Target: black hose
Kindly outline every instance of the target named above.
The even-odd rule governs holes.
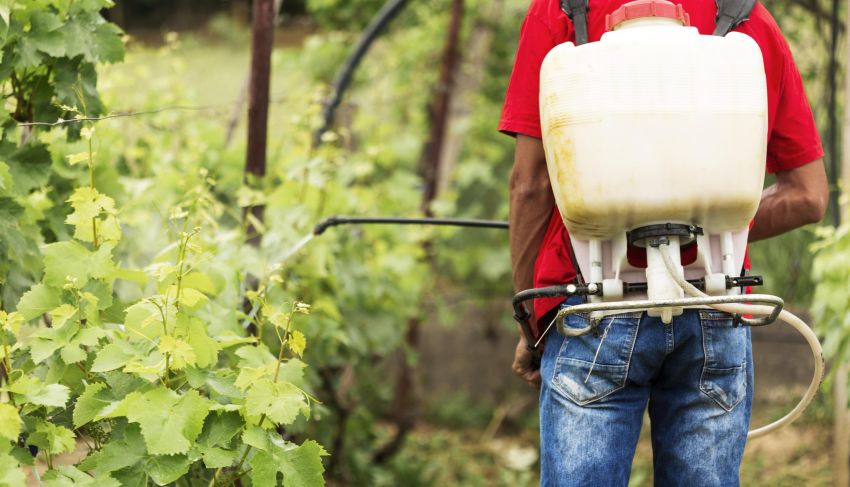
[[[315,132],[313,140],[313,147],[318,147],[321,142],[321,137],[331,126],[334,113],[341,101],[343,95],[350,83],[355,71],[368,50],[379,35],[389,23],[406,5],[407,0],[389,0],[378,12],[364,31],[354,49],[338,72],[333,84],[333,90],[331,98],[326,102],[323,112],[323,123]]]
[[[401,225],[426,225],[449,226],[481,228],[508,229],[508,222],[496,220],[463,219],[457,218],[413,218],[391,217],[356,217],[332,216],[320,222],[314,227],[313,234],[317,236],[322,234],[330,227],[342,225],[382,224]]]

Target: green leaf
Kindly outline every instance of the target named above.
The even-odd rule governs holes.
[[[107,473],[114,472],[138,464],[145,456],[145,448],[139,427],[131,423],[122,429],[123,437],[113,439],[104,445],[102,449],[91,453],[79,466],[84,470],[94,470]]]
[[[114,217],[116,213],[114,200],[90,187],[77,188],[68,200],[74,211],[66,218],[65,222],[75,227],[74,237],[79,240],[87,242],[94,242],[95,224],[96,224],[99,242],[120,240],[120,228]],[[109,273],[113,269],[109,267]]]
[[[11,174],[9,170],[9,166],[5,162],[0,161],[0,195],[8,195],[11,191],[13,183]]]
[[[206,420],[204,429],[201,435],[198,439],[198,443],[211,447],[216,446],[226,446],[239,432],[243,426],[243,421],[239,414],[234,412],[222,412],[209,415]]]
[[[124,57],[124,46],[120,36],[122,32],[116,25],[104,23],[98,26],[93,35],[95,46],[94,54],[100,62],[113,63],[122,61]]]
[[[112,260],[112,252],[115,246],[115,242],[110,242],[106,243],[102,243],[96,251],[92,254],[90,260],[86,263],[89,266],[90,276],[96,279],[108,279],[114,272],[114,264]]]
[[[234,379],[230,370],[226,368],[210,369],[205,369],[187,368],[185,372],[186,378],[189,384],[194,388],[199,388],[206,386],[210,392],[212,398],[216,395],[232,399],[242,399],[244,395],[234,384]]]
[[[148,281],[148,276],[144,271],[133,269],[128,269],[120,268],[116,267],[111,277],[128,281],[133,282],[142,286],[146,285]]]
[[[16,442],[21,431],[21,419],[16,408],[9,404],[0,403],[0,437]]]
[[[59,329],[47,329],[43,330],[36,336],[32,340],[29,345],[30,351],[30,356],[34,363],[38,364],[50,357],[68,341],[69,337],[65,336],[61,336],[69,330],[73,329],[72,333],[78,329],[78,325],[72,324],[67,327]]]
[[[47,54],[53,57],[62,57],[65,52],[64,37],[58,30],[63,24],[61,20],[53,13],[48,11],[40,10],[32,13],[31,20],[31,29],[28,38],[38,50]]]
[[[197,272],[192,272],[183,277],[182,282],[182,286],[185,288],[195,289],[209,295],[213,295],[217,293],[216,288],[209,276],[205,274],[195,271]]]
[[[291,359],[281,363],[280,369],[278,375],[278,380],[281,382],[288,382],[300,387],[304,387],[304,370],[307,365],[299,359]]]
[[[277,485],[277,472],[283,473],[283,487],[320,487],[324,485],[323,475],[324,469],[320,457],[328,455],[319,444],[309,439],[300,446],[294,448],[288,443],[282,444],[278,441],[274,442],[275,447],[271,452],[259,451],[253,456],[250,462],[252,468],[251,477],[253,485],[260,487],[273,487]]]
[[[186,455],[149,455],[145,453],[145,443],[137,425],[129,424],[122,430],[119,426],[118,439],[113,432],[113,439],[104,445],[102,449],[89,455],[79,466],[84,470],[95,470],[99,473],[110,473],[121,482],[121,486],[136,485],[145,486],[145,479],[149,477],[159,485],[165,485],[175,481],[187,473],[192,462]]]
[[[259,451],[254,454],[250,461],[251,469],[251,477],[252,485],[259,487],[274,487],[278,485],[277,480],[278,469],[276,461],[272,455],[263,451]]]
[[[180,302],[182,307],[190,311],[196,310],[208,302],[209,300],[203,293],[195,289],[189,288],[181,288]]]
[[[264,366],[277,361],[277,357],[270,352],[264,344],[261,344],[257,346],[243,346],[236,350],[235,354],[242,359],[240,362],[240,367],[248,366],[249,367],[257,367]]]
[[[169,455],[188,452],[191,445],[201,432],[204,421],[209,412],[210,402],[202,397],[194,389],[181,396],[168,388],[160,387],[139,396],[132,404],[128,404],[126,416],[130,422],[139,423],[149,453],[156,455]]]
[[[97,345],[98,341],[106,332],[100,327],[82,327],[76,322],[66,322],[62,327],[43,329],[34,334],[30,343],[31,358],[37,365],[59,350],[59,355],[64,363],[69,364],[81,362],[87,358],[87,353],[84,347],[92,347]]]
[[[28,321],[47,313],[60,305],[59,292],[43,284],[36,284],[26,293],[21,298],[17,306],[17,311],[20,312],[24,319]]]
[[[6,279],[7,266],[12,263],[19,263],[35,257],[38,253],[34,246],[32,235],[26,235],[22,232],[21,223],[25,215],[25,209],[12,198],[8,197],[0,197],[0,252],[6,252],[7,257],[6,261],[0,261],[0,284],[4,283]]]
[[[188,366],[192,366],[196,364],[196,357],[193,348],[186,342],[168,335],[161,336],[159,344],[159,352],[164,355],[168,355],[170,359],[169,367],[175,370],[180,370]]]
[[[299,413],[303,413],[306,418],[309,414],[310,409],[304,394],[300,389],[289,383],[274,383],[269,379],[261,379],[248,389],[245,402],[246,411],[249,416],[257,417],[264,414],[273,422],[280,425],[288,425],[295,421]]]
[[[299,447],[280,452],[274,456],[280,462],[278,468],[283,473],[284,487],[320,487],[324,485],[323,475],[324,469],[320,458],[328,454],[316,441],[308,440]]]
[[[27,194],[32,190],[46,184],[51,171],[51,157],[46,145],[42,143],[29,143],[14,151],[6,161],[14,182],[13,187],[15,193],[22,196]]]
[[[302,356],[306,347],[306,338],[302,332],[297,330],[293,330],[287,343],[287,344],[291,351],[298,356]]]
[[[273,362],[267,365],[259,367],[248,367],[244,366],[239,368],[239,374],[235,381],[235,386],[241,390],[245,390],[260,379],[273,377],[276,365]]]
[[[269,438],[269,432],[268,432],[260,427],[252,425],[245,428],[242,435],[242,439],[243,443],[257,449],[257,450],[269,452],[271,450]]]
[[[94,477],[72,466],[62,465],[53,470],[49,470],[42,479],[45,487],[121,487],[120,483],[109,475],[101,473]]]
[[[73,414],[73,424],[76,429],[93,420],[109,403],[109,401],[99,397],[98,394],[106,388],[106,384],[102,383],[91,383],[86,386],[84,391],[77,400]]]
[[[45,421],[39,421],[34,432],[27,439],[27,443],[38,447],[52,454],[58,454],[72,452],[76,446],[76,437],[72,431],[64,427]]]
[[[203,460],[205,466],[210,469],[227,467],[233,464],[237,455],[237,450],[231,450],[215,447],[199,446],[198,450]]]
[[[154,303],[143,301],[127,308],[124,324],[132,340],[142,338],[152,340],[162,334],[163,330],[162,315],[158,307]]]
[[[203,368],[211,367],[216,364],[219,347],[218,343],[207,334],[205,323],[199,319],[193,317],[189,319],[186,339],[193,350],[196,358],[196,366]]]
[[[56,288],[61,288],[70,283],[77,289],[81,289],[88,283],[91,278],[102,279],[112,275],[114,266],[112,262],[112,250],[115,244],[107,243],[100,246],[97,251],[91,252],[76,241],[65,241],[50,244],[44,247],[45,283]]]
[[[72,316],[74,316],[77,310],[73,305],[67,304],[63,304],[50,311],[51,325],[52,328],[62,328]]]
[[[19,487],[25,485],[27,478],[16,459],[10,455],[0,452],[0,487]]]
[[[145,463],[146,467],[145,470],[156,484],[162,486],[174,482],[187,473],[192,462],[186,455],[158,455],[146,457]]]
[[[64,385],[58,384],[46,384],[36,377],[27,375],[20,378],[10,385],[9,389],[15,396],[16,403],[26,402],[32,404],[50,407],[64,407],[68,400],[70,395],[70,389]]]
[[[129,349],[129,345],[116,343],[110,343],[102,348],[98,353],[91,367],[91,371],[96,373],[114,370],[122,367],[128,363],[134,356],[133,352]]]
[[[76,288],[82,288],[87,282],[90,275],[87,263],[90,258],[90,253],[85,247],[74,241],[65,241],[50,244],[44,247],[45,283],[56,288],[63,288],[69,281],[73,281]]]

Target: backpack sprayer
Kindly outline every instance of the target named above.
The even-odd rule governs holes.
[[[577,44],[563,43],[552,49],[541,64],[540,105],[544,149],[555,199],[569,236],[577,271],[589,281],[520,292],[514,299],[515,316],[525,331],[530,350],[539,356],[539,346],[554,324],[563,336],[580,336],[594,331],[606,313],[642,310],[668,324],[686,308],[707,307],[732,314],[736,325],[761,326],[784,320],[802,334],[812,350],[815,372],[802,401],[784,418],[749,433],[748,438],[759,437],[795,420],[814,397],[823,375],[822,350],[816,336],[802,320],[783,309],[783,300],[777,296],[741,293],[741,287],[762,284],[760,276],[741,276],[749,228],[759,204],[764,178],[768,116],[765,73],[760,48],[748,35],[728,32],[750,14],[754,1],[732,0],[719,3],[715,36],[701,36],[681,6],[662,0],[639,0],[627,3],[605,18],[607,31],[598,42],[585,44],[587,0],[563,0],[562,7],[575,23]],[[532,335],[523,301],[542,296],[585,296],[587,303],[560,309],[539,337]],[[564,327],[565,316],[587,312],[589,325],[580,330]],[[646,268],[629,260],[629,248],[646,252]],[[686,245],[696,246],[696,260],[683,263],[680,249]]]
[[[520,325],[534,359],[539,363],[541,343],[553,327],[566,337],[595,333],[603,316],[621,311],[644,311],[668,325],[687,308],[712,308],[732,315],[736,326],[765,326],[778,320],[788,323],[803,336],[812,351],[814,375],[802,399],[785,417],[748,433],[748,438],[760,437],[796,420],[810,403],[822,380],[824,366],[821,344],[806,323],[785,309],[783,299],[772,295],[743,293],[744,288],[763,284],[763,278],[742,273],[750,222],[758,207],[763,186],[767,128],[767,91],[761,50],[751,37],[729,31],[748,18],[756,0],[718,0],[715,36],[700,36],[681,6],[662,0],[638,0],[626,4],[606,18],[607,31],[599,42],[587,44],[587,0],[562,0],[561,7],[574,24],[576,43],[564,43],[550,50],[541,67],[540,106],[544,148],[553,194],[571,241],[570,252],[577,274],[575,282],[523,291],[513,296],[514,317]],[[508,229],[506,221],[441,218],[392,218],[332,217],[321,222],[287,256],[333,226],[349,224],[417,224]],[[525,302],[534,298],[583,296],[585,303],[560,309],[538,336],[532,331]],[[565,317],[579,313],[589,314],[588,325],[580,330],[564,326]],[[630,261],[629,249],[646,252],[646,266]],[[697,257],[691,262],[682,261],[681,248],[695,245]]]

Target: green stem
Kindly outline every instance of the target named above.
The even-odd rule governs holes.
[[[165,371],[164,384],[167,388],[170,380],[169,368],[170,354],[166,352],[165,357]]]
[[[252,446],[248,445],[243,455],[238,463],[234,469],[238,472],[239,472],[250,451],[252,450]],[[265,419],[265,414],[261,417],[259,425],[261,425],[263,420]],[[235,484],[235,480],[239,477],[235,477],[233,478]]]
[[[83,319],[83,312],[81,307],[81,303],[80,294],[79,292],[75,290],[74,294],[77,307],[78,323],[82,328],[84,326]]]
[[[215,472],[213,477],[210,482],[209,481],[208,487],[214,487],[222,468],[218,468]]]
[[[283,338],[276,330],[280,345],[278,357],[273,383],[277,382],[281,365],[284,357],[284,351],[290,335],[290,331],[296,307],[295,302],[293,302],[288,316]]]
[[[4,361],[8,380],[11,382],[12,367],[10,357],[8,346],[8,341],[7,334],[5,330],[0,330],[0,333],[2,333],[4,357]]]
[[[88,166],[89,170],[90,188],[95,190],[94,169],[94,161],[93,156],[92,141],[90,136],[88,139],[88,148],[89,162]],[[97,227],[97,216],[92,217],[93,245],[96,250],[99,246]]]
[[[278,334],[280,345],[273,382],[274,384],[278,381],[281,365],[284,358],[285,347],[289,334],[290,328],[294,314],[295,305],[293,304],[292,309],[288,317],[285,333],[285,338],[283,338]],[[236,467],[235,470],[239,471],[252,448],[250,445],[249,445]],[[262,425],[267,416],[264,412],[259,419],[258,426],[262,427]],[[238,478],[242,475],[238,475],[234,478]]]
[[[178,251],[178,264],[177,287],[175,301],[176,306],[179,311],[180,307],[180,298],[182,290],[182,282],[184,271],[186,256],[186,250],[189,240],[195,233],[187,234],[186,231],[188,224],[188,218],[185,218],[184,225],[180,236],[181,242]]]

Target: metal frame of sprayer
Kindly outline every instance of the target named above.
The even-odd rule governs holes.
[[[591,257],[590,266],[596,280],[584,284],[579,265],[571,247],[571,256],[577,272],[576,283],[525,290],[516,294],[513,300],[514,318],[522,329],[535,363],[539,363],[541,344],[552,327],[557,324],[557,330],[562,336],[573,337],[595,332],[605,312],[652,310],[669,325],[674,311],[689,307],[709,306],[718,304],[753,303],[774,306],[769,315],[758,318],[747,318],[738,313],[733,316],[735,325],[762,326],[773,323],[781,313],[784,303],[781,298],[767,295],[738,295],[726,292],[733,289],[763,285],[763,276],[742,276],[733,277],[727,274],[708,274],[703,278],[686,281],[700,291],[727,295],[684,298],[668,297],[651,299],[620,301],[615,299],[631,295],[646,295],[651,286],[650,282],[624,282],[618,279],[602,279],[601,251],[592,252],[598,257]],[[662,246],[678,248],[679,239],[695,240],[703,236],[703,229],[696,225],[666,223],[644,226],[629,232],[625,240],[631,245],[636,244],[647,247],[647,252],[659,253]],[[539,335],[535,337],[530,326],[530,314],[525,306],[525,301],[546,297],[568,297],[579,296],[585,299],[591,298],[592,302],[561,309]],[[581,329],[566,328],[563,324],[563,317],[586,312],[589,316],[589,325]],[[671,279],[666,270],[662,269],[662,278]],[[598,241],[590,241],[589,246],[599,245]],[[683,293],[673,281],[674,290]],[[659,263],[663,268],[663,258],[658,257]],[[610,296],[614,301],[602,301]],[[621,272],[618,261],[617,276]],[[723,263],[732,260],[730,255]],[[599,272],[593,272],[594,268],[599,268]],[[624,247],[621,258],[625,256]],[[708,246],[707,240],[703,243]]]
[[[688,297],[673,298],[603,301],[606,287],[615,298],[646,293],[650,286],[647,282],[631,282],[613,281],[583,283],[579,275],[576,283],[529,289],[517,293],[513,298],[514,318],[521,328],[535,363],[539,364],[541,343],[553,326],[564,336],[573,337],[594,333],[605,313],[624,311],[649,311],[660,312],[664,323],[670,323],[671,313],[662,310],[702,307],[709,307],[732,314],[734,326],[766,326],[779,320],[788,323],[803,336],[812,351],[814,370],[812,379],[802,399],[787,415],[768,425],[749,431],[748,438],[761,437],[794,421],[806,409],[816,393],[822,380],[824,367],[822,348],[816,336],[804,322],[786,310],[782,299],[773,295],[735,293],[733,289],[763,285],[762,276],[730,276],[727,268],[722,283],[718,282],[717,275],[708,275],[704,278],[686,280],[682,272],[678,257],[680,237],[696,238],[703,230],[696,225],[662,224],[634,230],[629,238],[629,244],[639,240],[661,260],[670,280]],[[385,224],[396,225],[429,225],[480,228],[509,229],[507,221],[492,220],[441,218],[358,217],[332,216],[318,223],[309,237],[319,236],[332,227],[343,225]],[[525,305],[526,301],[538,298],[581,296],[594,301],[559,309],[555,316],[538,337],[534,336],[530,323],[531,316]],[[564,327],[564,317],[579,313],[587,313],[590,318],[586,327],[579,329]],[[702,291],[709,290],[715,293],[723,286],[730,294],[710,296]],[[623,289],[612,289],[612,284]]]
[[[581,281],[581,270],[574,253],[572,257],[577,271],[577,283],[526,290],[515,295],[513,302],[515,320],[519,323],[534,361],[539,364],[541,343],[553,326],[565,337],[575,337],[597,332],[600,321],[609,312],[644,311],[651,315],[660,317],[665,326],[673,326],[673,316],[680,314],[684,308],[711,308],[732,314],[734,326],[765,326],[780,320],[789,324],[803,336],[812,351],[814,370],[811,382],[801,400],[787,415],[772,423],[748,432],[749,439],[763,436],[792,422],[802,414],[816,393],[823,377],[823,358],[822,349],[817,337],[804,322],[784,308],[784,302],[780,297],[762,294],[744,294],[742,288],[764,284],[761,276],[730,276],[736,248],[730,231],[719,235],[722,272],[712,271],[710,241],[698,225],[666,223],[650,225],[631,230],[623,240],[647,248],[647,282],[628,283],[618,279],[625,255],[622,243],[618,252],[612,252],[611,264],[615,269],[615,278],[604,279],[602,272],[604,266],[600,241],[573,241],[590,248],[587,263],[593,278],[587,285]],[[560,309],[537,337],[533,335],[525,302],[533,298],[581,296],[591,301]],[[680,244],[682,240],[698,241],[698,260],[707,273],[704,278],[687,280],[684,268],[680,260]],[[565,326],[566,316],[586,312],[589,324],[583,328],[575,329]],[[648,294],[648,299],[627,299],[628,294]]]

